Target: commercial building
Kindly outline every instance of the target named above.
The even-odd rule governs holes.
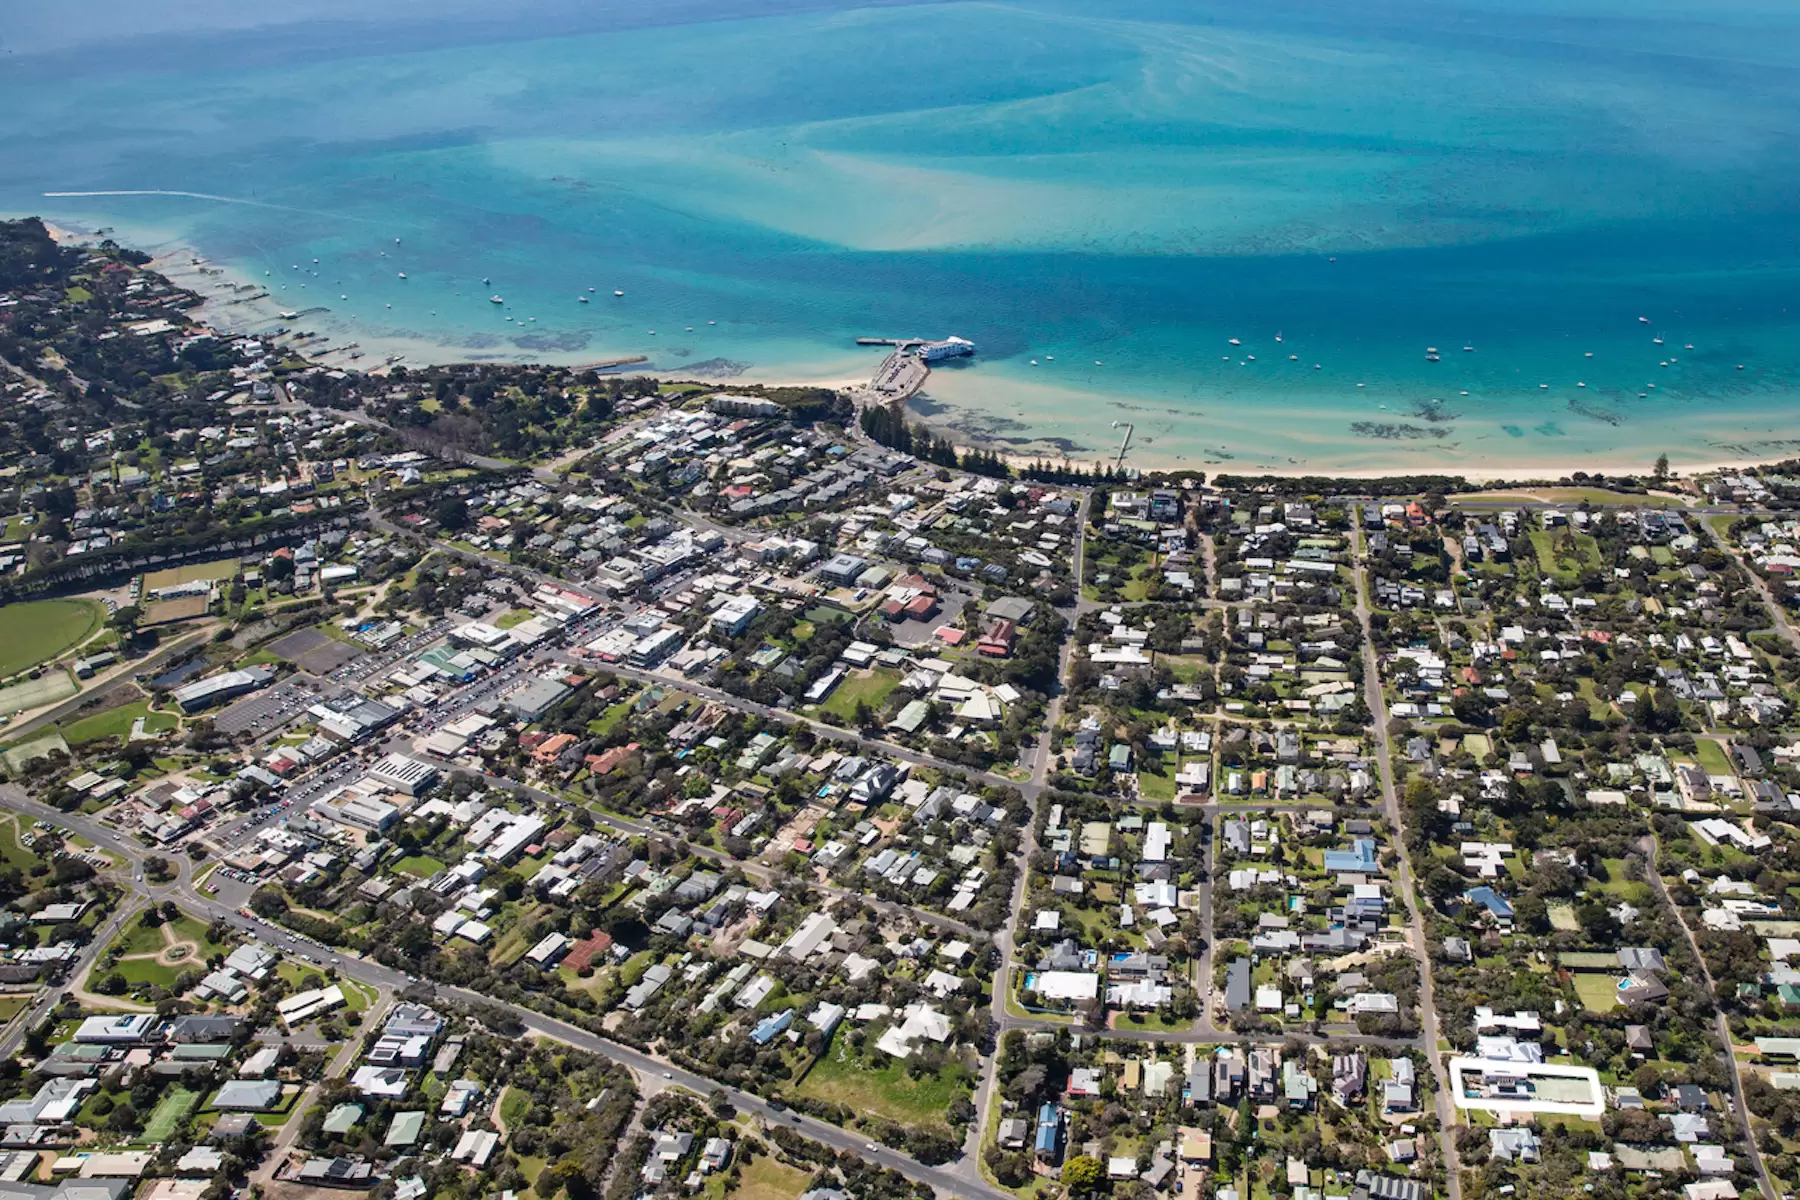
[[[224,701],[266,686],[276,678],[274,666],[260,664],[245,669],[227,672],[178,687],[171,692],[171,697],[188,713],[202,711]]]
[[[527,721],[535,720],[571,694],[572,688],[558,679],[532,678],[504,696],[502,702],[519,719]]]
[[[410,796],[416,796],[433,785],[438,777],[438,769],[431,764],[397,753],[389,753],[369,767],[368,776]]]

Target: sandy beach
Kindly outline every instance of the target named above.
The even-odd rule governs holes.
[[[1527,457],[1508,454],[1504,439],[1494,437],[1491,457],[1470,441],[1354,439],[1342,436],[1343,412],[1295,397],[1274,426],[1258,407],[1207,406],[1207,436],[1244,445],[1278,433],[1296,453],[1255,456],[1196,448],[1187,433],[1201,414],[1162,409],[1088,389],[1018,384],[997,370],[983,371],[979,360],[965,368],[935,371],[908,416],[959,443],[995,450],[1017,468],[1039,461],[1066,462],[1085,468],[1115,461],[1125,424],[1134,426],[1124,465],[1141,471],[1190,470],[1219,474],[1369,478],[1413,474],[1445,474],[1499,484],[1563,479],[1574,473],[1644,476],[1660,451],[1646,445],[1572,446],[1566,455],[1533,450]],[[295,353],[326,365],[384,374],[391,363],[418,366],[462,362],[538,362],[572,367],[609,361],[592,348],[547,353],[484,335],[453,341],[373,328],[364,320],[320,304],[301,309],[268,291],[269,280],[208,259],[185,241],[171,240],[146,245],[157,271],[204,298],[194,317],[225,332],[264,335],[283,329],[315,336],[279,339]],[[845,373],[847,354],[810,370],[794,364],[693,369],[656,362],[617,367],[671,381],[695,380],[728,389],[734,383],[860,390],[870,377]],[[1766,454],[1726,455],[1706,452],[1716,437],[1717,413],[1668,452],[1676,475],[1736,469],[1783,459],[1796,452],[1778,443]],[[56,240],[78,244],[94,237],[46,222]],[[868,354],[871,376],[881,356]]]

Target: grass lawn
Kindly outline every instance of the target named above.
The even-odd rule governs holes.
[[[166,923],[165,927],[169,929],[175,941],[195,942],[199,948],[196,956],[203,959],[226,951],[227,946],[211,940],[208,936],[208,924],[188,915],[184,914],[173,921]]]
[[[799,1095],[840,1103],[857,1112],[865,1112],[907,1125],[947,1128],[943,1118],[952,1102],[970,1091],[966,1069],[950,1064],[936,1075],[917,1080],[907,1074],[904,1063],[871,1051],[872,1058],[858,1057],[841,1032],[812,1067],[799,1088]]]
[[[348,1012],[362,1012],[371,1007],[378,994],[377,990],[371,985],[347,978],[341,978],[337,981],[345,996],[344,1010]]]
[[[165,965],[152,958],[120,960],[107,974],[116,973],[130,983],[172,989],[181,970],[203,962],[191,957],[175,965]]]
[[[0,677],[12,675],[55,657],[83,640],[101,627],[104,620],[104,608],[90,600],[59,599],[5,605],[0,611]]]
[[[1591,1012],[1606,1012],[1617,1006],[1617,979],[1611,975],[1585,972],[1573,974],[1574,991],[1584,1007]]]
[[[728,1200],[795,1200],[804,1193],[811,1177],[808,1173],[767,1156],[757,1156],[741,1171],[739,1184],[729,1194]]]
[[[128,737],[136,718],[150,716],[149,699],[124,705],[60,726],[64,738],[72,747],[108,737],[123,739]],[[168,725],[172,727],[175,718],[167,716]],[[147,730],[150,723],[146,720]]]
[[[0,823],[0,860],[23,871],[27,871],[41,860],[30,850],[25,848],[18,840],[19,828],[13,820]]]
[[[599,736],[604,736],[630,713],[631,705],[629,701],[623,701],[610,707],[599,717],[588,723],[589,733]]]
[[[1614,896],[1640,906],[1649,900],[1650,893],[1649,884],[1628,878],[1626,860],[1621,858],[1607,858],[1602,860],[1609,878],[1605,881],[1597,883],[1598,889],[1609,895]]]
[[[1612,713],[1609,703],[1600,697],[1592,679],[1588,677],[1583,677],[1578,680],[1577,694],[1588,703],[1590,717],[1597,722],[1603,722]]]
[[[1540,571],[1545,576],[1568,582],[1573,582],[1584,568],[1597,568],[1601,565],[1598,544],[1592,536],[1561,530],[1552,531],[1542,529],[1529,531],[1528,536],[1536,554]],[[1567,538],[1573,538],[1574,554],[1565,554],[1561,548]]]
[[[110,948],[121,955],[151,954],[160,952],[168,944],[162,933],[161,928],[142,925],[137,919],[130,920]]]
[[[507,1086],[502,1093],[499,1106],[500,1116],[509,1133],[519,1130],[531,1106],[530,1094]]]
[[[145,1125],[141,1141],[148,1143],[158,1143],[168,1140],[174,1133],[178,1125],[192,1110],[201,1097],[200,1093],[190,1091],[177,1085],[164,1094]]]
[[[820,711],[832,713],[846,720],[853,720],[859,702],[866,702],[871,709],[879,713],[884,702],[901,680],[900,673],[890,668],[872,668],[855,671],[840,684],[820,707]]]
[[[534,611],[527,609],[513,609],[496,619],[494,623],[496,627],[504,630],[514,628],[535,615]]]
[[[1734,774],[1728,755],[1720,743],[1708,738],[1701,737],[1695,739],[1694,753],[1698,764],[1708,775],[1721,776],[1730,776]]]
[[[428,878],[445,869],[445,863],[428,855],[414,854],[398,860],[392,866],[393,870],[420,878]]]
[[[1136,774],[1141,797],[1153,800],[1174,800],[1176,793],[1175,774],[1178,769],[1175,755],[1164,755],[1160,769],[1153,769],[1146,763]]]
[[[1548,918],[1554,929],[1564,932],[1578,932],[1580,928],[1572,906],[1568,904],[1550,904],[1546,906]]]
[[[27,993],[0,994],[0,1025],[9,1022],[30,1004],[33,995]]]

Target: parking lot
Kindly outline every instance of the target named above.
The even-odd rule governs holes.
[[[448,619],[440,619],[427,628],[400,641],[378,653],[356,652],[356,656],[331,672],[330,679],[353,684],[359,683],[404,657],[425,648],[445,635],[452,624]]]
[[[220,732],[233,735],[246,732],[258,735],[271,732],[286,724],[318,698],[313,693],[304,689],[290,679],[236,702],[214,717],[214,726]]]
[[[307,628],[290,633],[271,644],[269,650],[295,663],[298,668],[312,675],[324,676],[362,656],[363,650],[336,640],[315,628]]]

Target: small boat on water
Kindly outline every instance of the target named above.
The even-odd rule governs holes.
[[[1638,318],[1640,323],[1645,324],[1650,324],[1650,319],[1646,316],[1641,316]]]
[[[492,281],[487,277],[483,277],[481,281],[483,285],[488,285]]]
[[[280,319],[289,320],[296,319],[299,314],[297,311],[285,310],[278,313]]]
[[[499,295],[497,294],[489,297],[490,302],[494,304],[504,304],[504,299]]]
[[[1229,344],[1233,346],[1239,346],[1242,344],[1240,339],[1234,337],[1229,339]]]
[[[1298,361],[1298,356],[1292,353],[1289,358],[1290,361]]]
[[[1469,352],[1473,352],[1475,348],[1472,344],[1467,344],[1462,348],[1465,353]]]
[[[1659,335],[1653,338],[1653,344],[1660,345],[1664,344],[1665,339]]]
[[[589,302],[588,297],[584,296],[578,296],[577,298],[579,303],[585,304]]]
[[[623,297],[625,294],[623,290],[615,289],[613,293],[614,297]]]
[[[403,280],[407,278],[406,272],[398,272],[398,278]]]

